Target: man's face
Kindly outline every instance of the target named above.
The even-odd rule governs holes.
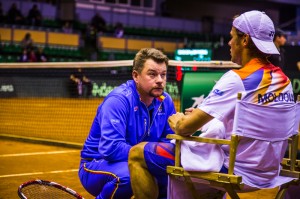
[[[138,91],[142,99],[148,98],[159,97],[163,92],[166,82],[167,67],[165,63],[157,63],[151,59],[149,59],[145,62],[144,67],[140,74],[136,71],[133,71],[133,76],[134,80],[136,83]]]
[[[230,40],[228,43],[228,44],[230,47],[230,49],[231,61],[237,64],[241,65],[242,63],[241,59],[242,57],[242,44],[241,40],[243,40],[239,37],[238,37],[236,29],[233,26],[230,32],[231,39]]]

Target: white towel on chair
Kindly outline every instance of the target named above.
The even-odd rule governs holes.
[[[191,141],[183,141],[181,147],[181,163],[184,169],[190,171],[204,171],[202,172],[212,171],[219,172],[223,165],[224,159],[224,153],[220,146],[215,144],[202,143]],[[216,119],[213,119],[208,123],[201,128],[202,134],[200,134],[200,137],[215,138],[221,139],[225,138],[225,128],[222,122]]]

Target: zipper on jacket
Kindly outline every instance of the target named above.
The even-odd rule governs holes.
[[[148,131],[148,136],[150,136],[150,130],[152,126],[154,121],[159,109],[160,109],[160,108],[162,104],[163,103],[161,103],[153,116],[151,123],[149,126]],[[148,114],[150,118],[149,110],[148,113]]]
[[[146,134],[147,130],[147,120],[148,119],[144,118],[144,135]],[[149,134],[148,135],[149,137]],[[144,137],[145,137],[146,136],[144,136]]]
[[[147,130],[147,118],[144,118],[144,136],[143,134],[142,139],[139,140],[142,141],[143,141],[146,136],[146,135],[150,136],[150,131],[156,116],[160,107],[161,107],[162,103],[162,101],[159,106],[158,107],[158,108],[153,116],[151,123],[148,128]],[[146,107],[148,115],[148,119],[150,120],[150,114],[148,109],[146,105],[143,103]]]
[[[139,141],[140,142],[142,142],[146,136],[147,134],[147,120],[148,119],[144,118],[144,132],[143,130],[144,134],[143,135]]]

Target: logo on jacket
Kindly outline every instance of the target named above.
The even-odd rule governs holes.
[[[124,95],[127,96],[131,95],[132,91],[130,90],[126,90],[125,92],[124,90]]]
[[[118,119],[112,119],[110,120],[112,124],[116,124],[120,123],[120,120]]]
[[[161,104],[158,109],[158,115],[165,115],[164,111],[163,113],[163,108]]]
[[[158,112],[162,112],[162,106],[159,106],[158,111]]]
[[[134,108],[134,112],[136,112],[138,110],[138,106],[135,106]]]

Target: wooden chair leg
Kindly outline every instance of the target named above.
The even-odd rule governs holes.
[[[289,186],[289,185],[286,184],[281,186],[280,187],[276,195],[275,199],[283,199],[287,190]]]
[[[194,199],[201,199],[201,196],[200,198],[198,193],[197,195],[197,191],[191,179],[189,178],[191,177],[184,177],[186,182],[187,182],[188,189],[191,191],[193,198]]]
[[[232,184],[228,184],[223,187],[226,189],[226,190],[228,194],[231,198],[232,199],[240,199],[240,198],[236,192],[234,190],[231,185]]]
[[[300,180],[298,179],[299,180],[294,180],[285,184],[284,184],[281,186],[280,187],[276,195],[275,199],[284,199],[285,196],[287,191],[290,186],[299,186],[300,184]]]

